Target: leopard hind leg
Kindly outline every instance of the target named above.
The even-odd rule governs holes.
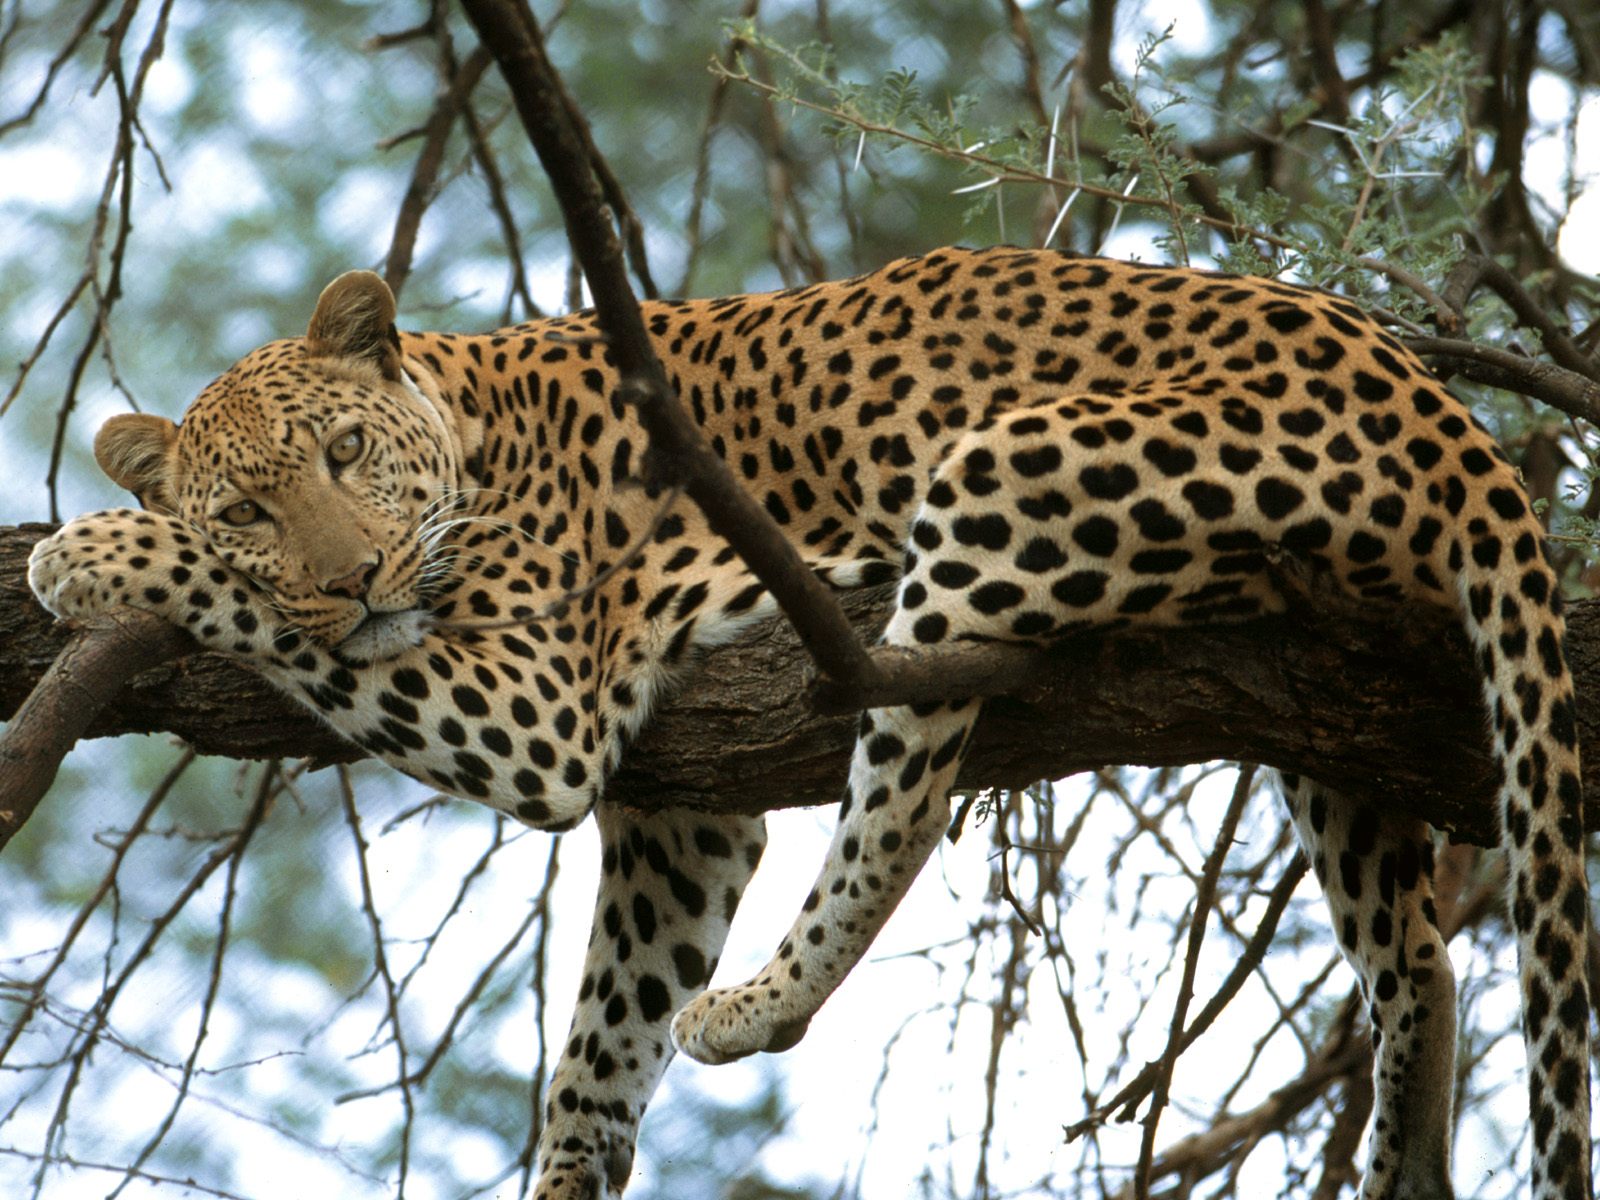
[[[602,869],[581,989],[568,1040],[549,1085],[533,1200],[610,1200],[621,1196],[631,1172],[639,1121],[673,1053],[667,1022],[674,1011],[703,988],[720,956],[731,919],[765,845],[764,818],[673,810],[646,815],[603,803],[595,810],[602,842]]]
[[[1450,1200],[1454,1196],[1449,1173],[1456,1044],[1455,981],[1437,921],[1432,892],[1433,848],[1429,828],[1419,820],[1376,810],[1301,776],[1280,772],[1281,789],[1298,838],[1323,889],[1341,951],[1357,973],[1369,1013],[1375,1061],[1375,1101],[1361,1200]]]

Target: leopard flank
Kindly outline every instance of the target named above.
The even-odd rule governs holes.
[[[950,790],[982,706],[966,699],[874,711],[863,716],[834,840],[804,909],[768,966],[743,986],[704,991],[765,840],[761,819],[679,812],[644,817],[603,802],[605,778],[657,700],[704,645],[726,642],[774,609],[764,590],[696,509],[639,484],[644,439],[590,312],[474,335],[396,332],[394,300],[377,276],[356,271],[325,290],[305,335],[264,345],[204,389],[179,425],[151,415],[114,417],[96,439],[97,460],[142,506],[80,516],[36,547],[29,578],[45,605],[65,617],[132,603],[189,630],[205,647],[242,659],[357,745],[431,787],[487,803],[541,829],[567,830],[595,810],[604,846],[599,898],[572,1034],[551,1082],[535,1195],[542,1200],[615,1197],[626,1187],[639,1119],[675,1047],[707,1063],[792,1046],[895,908],[948,824]],[[944,249],[852,279],[764,295],[644,304],[645,321],[682,404],[819,576],[837,588],[899,579],[885,643],[926,648],[973,637],[1039,643],[1084,627],[1231,622],[1284,608],[1269,564],[1288,555],[1352,596],[1456,612],[1475,651],[1501,783],[1498,800],[1524,1001],[1535,1198],[1590,1198],[1586,891],[1576,723],[1557,582],[1520,480],[1489,435],[1413,356],[1345,300],[1269,281],[1029,251]],[[1369,1006],[1378,1063],[1364,1200],[1449,1198],[1456,988],[1431,901],[1432,845],[1426,826],[1284,774],[1282,794]]]

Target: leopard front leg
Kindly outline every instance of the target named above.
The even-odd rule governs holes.
[[[685,1008],[673,1022],[673,1039],[686,1054],[708,1064],[724,1063],[758,1051],[779,1052],[801,1040],[812,1017],[867,950],[920,871],[949,824],[949,794],[982,702],[970,700],[877,710],[864,714],[838,825],[821,872],[797,920],[769,963],[744,985],[707,992]]]
[[[28,577],[31,588],[47,610],[62,618],[87,618],[125,605],[152,612],[190,633],[204,648],[238,656],[259,657],[271,654],[280,623],[256,589],[212,554],[200,534],[175,516],[129,508],[118,508],[81,515],[35,545],[30,557]]]
[[[203,648],[240,658],[285,694],[310,709],[349,741],[412,777],[453,795],[479,800],[540,828],[563,831],[578,825],[595,803],[612,743],[604,740],[593,717],[592,682],[558,627],[551,638],[504,631],[491,638],[444,628],[420,628],[417,641],[378,662],[362,664],[288,627],[268,594],[221,561],[199,533],[174,516],[132,509],[114,509],[79,517],[34,547],[29,581],[46,608],[62,617],[83,617],[126,605],[153,612],[195,636]],[[509,686],[509,680],[541,679],[538,690]]]
[[[673,1053],[667,1019],[686,999],[703,989],[721,953],[730,921],[765,846],[764,818],[673,811],[646,817],[603,803],[595,810],[603,846],[602,873],[580,995],[569,1038],[551,1081],[540,1143],[536,1200],[594,1200],[621,1195],[631,1170],[639,1121]]]

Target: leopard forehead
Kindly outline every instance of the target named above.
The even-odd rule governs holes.
[[[380,377],[358,365],[307,356],[302,339],[284,339],[253,350],[202,390],[185,414],[179,429],[177,452],[186,493],[210,495],[228,486],[268,491],[291,487],[315,463],[320,445],[328,438],[350,428],[367,427],[393,432],[419,424],[415,415],[385,393]]]

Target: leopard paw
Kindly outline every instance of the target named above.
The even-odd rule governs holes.
[[[620,1200],[632,1171],[634,1155],[633,1129],[583,1130],[551,1127],[542,1140],[544,1146],[538,1177],[531,1200]]]
[[[711,1066],[731,1062],[757,1052],[778,1053],[792,1048],[805,1036],[811,1015],[785,1016],[772,1004],[768,985],[755,983],[705,992],[683,1008],[672,1022],[672,1037],[680,1052]]]
[[[246,656],[261,652],[268,644],[270,615],[256,600],[251,587],[212,554],[201,535],[173,516],[123,507],[79,516],[35,545],[29,559],[28,584],[47,610],[61,618],[84,618],[127,606],[149,611],[192,633],[206,648]]]

